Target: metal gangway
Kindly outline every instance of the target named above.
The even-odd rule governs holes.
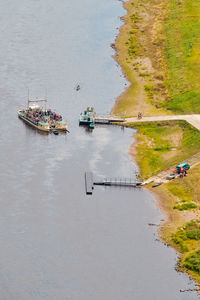
[[[95,115],[94,120],[95,123],[98,124],[108,124],[117,123],[121,123],[125,121],[126,120],[118,116],[110,115]]]
[[[107,178],[101,181],[95,181],[94,184],[95,185],[113,186],[126,187],[138,187],[142,185],[142,182],[137,181],[136,179],[126,178],[115,178],[113,179],[111,178]]]

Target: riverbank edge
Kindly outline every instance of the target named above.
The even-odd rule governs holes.
[[[166,245],[171,247],[175,250],[178,255],[179,260],[183,256],[174,245],[171,244],[169,237],[172,231],[174,231],[169,229],[171,228],[177,229],[177,224],[173,223],[173,218],[174,218],[172,209],[170,205],[172,199],[170,199],[170,192],[167,196],[163,194],[162,189],[161,191],[152,189],[151,185],[148,185],[144,188],[155,197],[157,204],[158,209],[162,212],[164,216],[164,220],[159,224],[158,234],[161,241]],[[127,21],[130,16],[131,12],[126,4],[132,2],[132,0],[125,1],[121,0],[123,7],[126,11],[126,15],[120,18],[125,22],[121,25],[118,36],[116,38],[113,49],[114,48],[116,52],[114,58],[119,65],[121,66],[122,72],[125,77],[130,84],[122,93],[116,100],[111,113],[116,113],[116,108],[117,104],[121,101],[126,94],[133,92],[134,99],[140,92],[140,87],[138,90],[138,86],[137,73],[135,72],[126,72],[126,68],[124,68],[123,59],[124,59],[123,54],[121,58],[120,51],[121,46],[120,43],[120,39],[122,35],[127,34],[125,30],[126,24],[127,26],[128,21]],[[187,270],[180,266],[178,261],[175,267],[177,271],[185,273],[189,276],[190,279],[194,280],[197,286],[200,287],[200,282],[198,276],[195,276],[194,272]],[[139,167],[140,163],[136,147],[139,141],[135,135],[134,136],[135,141],[131,144],[130,148],[129,153],[132,157],[133,161],[135,161]],[[168,114],[168,112],[165,113]]]

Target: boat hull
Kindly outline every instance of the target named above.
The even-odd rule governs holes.
[[[65,132],[68,131],[67,127],[67,123],[66,125],[60,126],[56,125],[55,128],[56,130]]]
[[[92,123],[92,121],[79,121],[79,125],[88,125]]]

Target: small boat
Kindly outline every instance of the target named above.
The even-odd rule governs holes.
[[[76,87],[76,91],[79,91],[80,90],[80,86],[79,83]]]
[[[59,132],[60,131],[56,130],[51,131],[56,135],[60,134],[59,133]]]
[[[160,182],[158,183],[157,183],[151,186],[154,188],[159,186],[164,182]]]
[[[92,121],[89,125],[90,130],[91,129],[94,129],[95,127],[95,125]]]

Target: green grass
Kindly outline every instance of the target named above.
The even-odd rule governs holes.
[[[179,204],[173,207],[175,209],[177,209],[181,211],[193,209],[198,207],[197,206],[195,203],[182,203],[184,204]]]
[[[197,220],[192,220],[184,225],[184,226],[179,227],[175,234],[172,234],[172,242],[181,253],[187,252],[191,250],[195,243],[197,243],[200,239],[200,222]]]
[[[176,234],[176,235],[184,240],[190,239],[193,240],[200,240],[200,221],[198,220],[193,220],[191,221],[186,223],[186,224],[179,228],[179,229]]]
[[[197,273],[198,274],[200,274],[200,250],[198,250],[193,252],[187,256],[184,262],[184,266],[188,269],[193,271]]]
[[[169,92],[170,101],[163,104],[164,107],[170,109],[176,113],[200,113],[200,57],[200,16],[200,1],[182,0],[184,1],[176,0],[170,0],[170,3],[168,17],[165,25],[166,41],[166,57],[168,68],[168,80],[165,82]]]
[[[129,58],[133,58],[137,55],[139,50],[137,41],[136,40],[136,35],[138,32],[138,25],[142,20],[140,16],[135,13],[133,15],[132,13],[129,17],[130,24],[132,29],[128,32],[128,42],[127,40],[125,44],[126,44],[128,48],[127,51]]]
[[[191,196],[193,196],[191,192],[191,187],[183,183],[183,182],[181,183],[179,179],[177,179],[168,183],[168,190],[175,196],[181,200],[185,202],[189,202],[192,201],[193,197]],[[179,181],[178,183],[176,182]],[[180,208],[180,205],[179,206]]]
[[[200,132],[193,127],[189,124],[183,121],[170,121],[172,122],[139,123],[130,125],[130,127],[133,127],[139,130],[139,133],[137,134],[137,138],[139,142],[137,146],[138,160],[140,167],[141,172],[141,176],[145,179],[162,171],[173,165],[177,164],[196,153],[200,151]],[[178,136],[180,140],[178,146],[173,138],[173,136]],[[172,182],[171,191],[175,189],[177,194],[178,188],[174,187]],[[188,193],[188,197],[180,199],[191,200]],[[184,196],[186,193],[184,190]],[[181,193],[179,196],[181,197]]]

